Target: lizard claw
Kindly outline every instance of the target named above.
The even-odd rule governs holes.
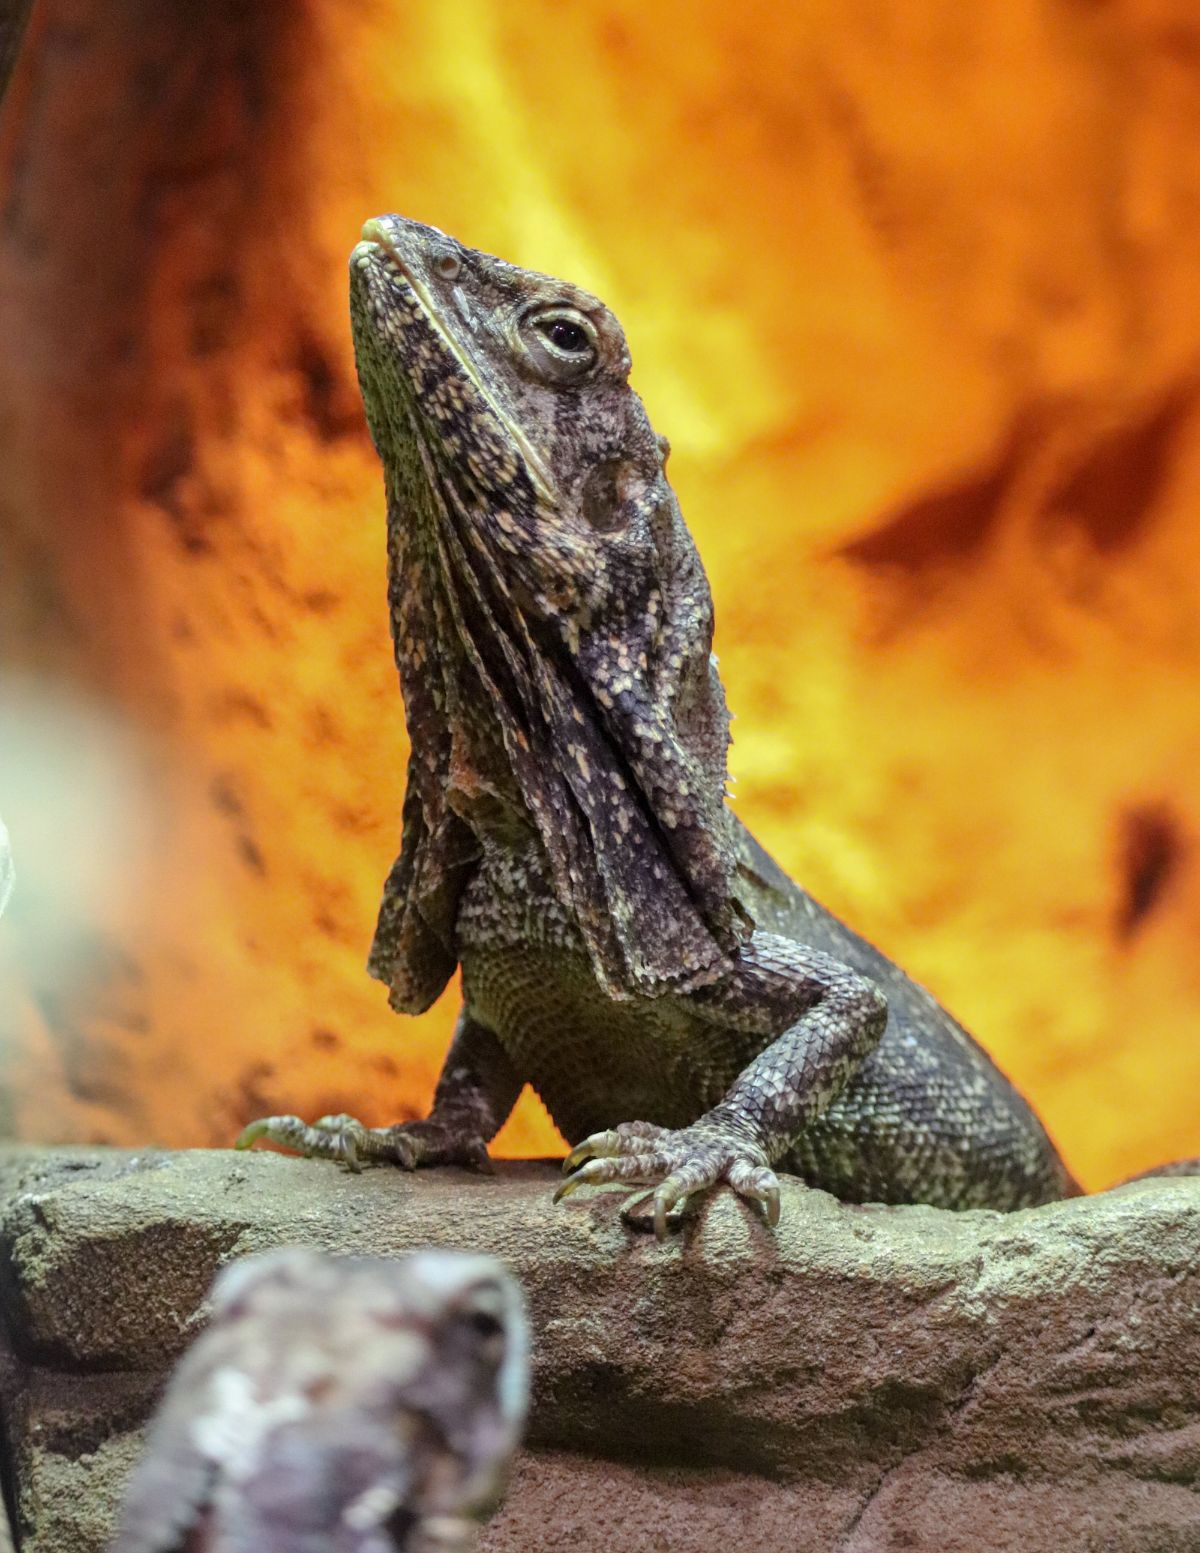
[[[584,1139],[573,1148],[563,1162],[563,1173],[570,1173],[585,1161],[594,1158],[615,1158],[627,1153],[632,1154],[653,1152],[655,1141],[664,1130],[648,1123],[623,1124],[616,1129],[595,1133]]]
[[[294,1115],[283,1115],[261,1118],[248,1124],[236,1139],[234,1148],[245,1151],[262,1139],[312,1158],[329,1158],[343,1164],[353,1173],[361,1172],[359,1146],[369,1131],[353,1117],[340,1114],[324,1116],[310,1126]]]
[[[725,1181],[742,1197],[762,1204],[767,1223],[774,1228],[780,1217],[780,1188],[763,1150],[738,1134],[711,1123],[700,1123],[684,1129],[670,1130],[647,1123],[633,1123],[589,1136],[574,1147],[563,1164],[568,1175],[554,1195],[557,1203],[584,1185],[622,1184],[653,1185],[653,1215],[656,1238],[664,1241],[668,1232],[668,1218],[693,1195]]]
[[[235,1149],[248,1149],[262,1139],[311,1158],[332,1159],[358,1174],[365,1163],[391,1163],[409,1171],[423,1165],[454,1164],[468,1165],[484,1173],[491,1173],[486,1141],[452,1125],[432,1119],[402,1123],[390,1127],[370,1128],[351,1116],[341,1113],[321,1117],[310,1125],[293,1115],[273,1116],[251,1122],[236,1139]]]

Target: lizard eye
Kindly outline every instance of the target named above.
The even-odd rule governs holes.
[[[433,269],[443,280],[452,281],[458,278],[462,268],[461,261],[457,254],[447,251],[436,256],[432,262]]]
[[[589,343],[586,331],[578,324],[564,319],[552,319],[536,325],[553,345],[565,354],[578,354],[589,349]]]
[[[573,382],[586,375],[598,360],[598,339],[595,327],[586,315],[571,307],[553,307],[530,315],[523,323],[522,340],[531,363],[539,376],[554,382]]]

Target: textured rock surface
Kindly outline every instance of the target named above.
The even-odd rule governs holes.
[[[144,1417],[166,1367],[196,1328],[200,1298],[218,1264],[239,1253],[297,1240],[346,1251],[399,1251],[430,1243],[474,1246],[498,1253],[525,1281],[535,1329],[535,1400],[528,1447],[506,1505],[486,1536],[489,1550],[700,1553],[722,1543],[800,1553],[1000,1549],[1146,1553],[1200,1548],[1200,1181],[1145,1182],[1107,1195],[1007,1217],[916,1209],[852,1209],[788,1182],[777,1238],[723,1194],[665,1248],[621,1225],[608,1192],[552,1208],[548,1165],[505,1166],[493,1181],[456,1172],[343,1174],[324,1165],[262,1154],[12,1150],[0,1155],[2,1285],[9,1332],[8,1426],[16,1451],[26,1553],[97,1553]]]

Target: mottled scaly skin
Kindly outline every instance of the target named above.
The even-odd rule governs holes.
[[[827,1040],[789,1031],[767,1054],[741,1098],[753,1122],[770,1133],[769,1156],[779,1167],[850,1202],[924,1202],[947,1207],[1016,1208],[1060,1198],[1078,1191],[1031,1109],[973,1039],[923,988],[794,884],[739,824],[745,892],[762,931],[828,955],[824,996],[834,1011]],[[743,1018],[712,1018],[712,999],[647,999],[615,1004],[602,995],[547,890],[537,932],[529,932],[530,870],[521,870],[522,893],[495,890],[486,869],[467,895],[462,916],[464,989],[468,1009],[485,1028],[497,1030],[518,1074],[534,1086],[567,1139],[582,1139],[631,1116],[679,1129],[717,1104],[764,1047],[763,1034]],[[873,1040],[871,1025],[856,1039],[847,1032],[865,981],[886,998],[888,1014],[882,1039]]]
[[[527,1332],[520,1290],[493,1258],[434,1250],[399,1259],[342,1258],[295,1247],[233,1262],[219,1276],[210,1297],[210,1323],[175,1370],[148,1434],[145,1452],[130,1481],[110,1553],[468,1553],[477,1546],[479,1527],[499,1498],[523,1426],[528,1390]]]
[[[461,964],[465,1006],[427,1121],[369,1130],[349,1117],[263,1119],[244,1133],[344,1161],[478,1162],[526,1083],[533,1084],[573,1148],[561,1196],[588,1182],[651,1185],[656,1230],[687,1197],[724,1181],[778,1218],[777,1165],[846,1199],[1016,1209],[1077,1190],[1032,1111],[962,1028],[923,990],[787,878],[725,807],[728,712],[711,650],[712,606],[706,576],[665,474],[667,450],[628,383],[629,355],[619,323],[600,301],[572,286],[468,249],[436,230],[390,215],[368,223],[351,263],[351,306],[360,381],[387,488],[390,616],[412,747],[401,853],[386,884],[370,965],[402,1012],[425,1009]]]

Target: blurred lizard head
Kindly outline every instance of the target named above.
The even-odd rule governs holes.
[[[241,1259],[222,1271],[211,1292],[209,1324],[179,1365],[148,1435],[145,1454],[130,1484],[113,1553],[172,1553],[186,1547],[289,1553],[335,1547],[348,1553],[381,1553],[385,1549],[474,1547],[476,1526],[497,1504],[524,1425],[528,1386],[528,1336],[522,1296],[512,1277],[491,1257],[433,1249],[398,1259],[333,1257],[305,1248],[290,1248]]]
[[[571,903],[600,982],[614,996],[688,989],[721,975],[747,926],[731,894],[732,860],[722,819],[729,719],[711,651],[713,616],[708,581],[664,471],[665,450],[629,382],[630,356],[619,322],[599,300],[574,286],[465,247],[439,231],[393,215],[369,221],[351,259],[351,308],[359,379],[388,494],[391,617],[413,747],[402,854],[386,894],[371,965],[405,1010],[426,1006],[453,970],[454,861],[470,853],[460,826],[476,831],[505,806],[518,809],[544,841],[559,896]]]

